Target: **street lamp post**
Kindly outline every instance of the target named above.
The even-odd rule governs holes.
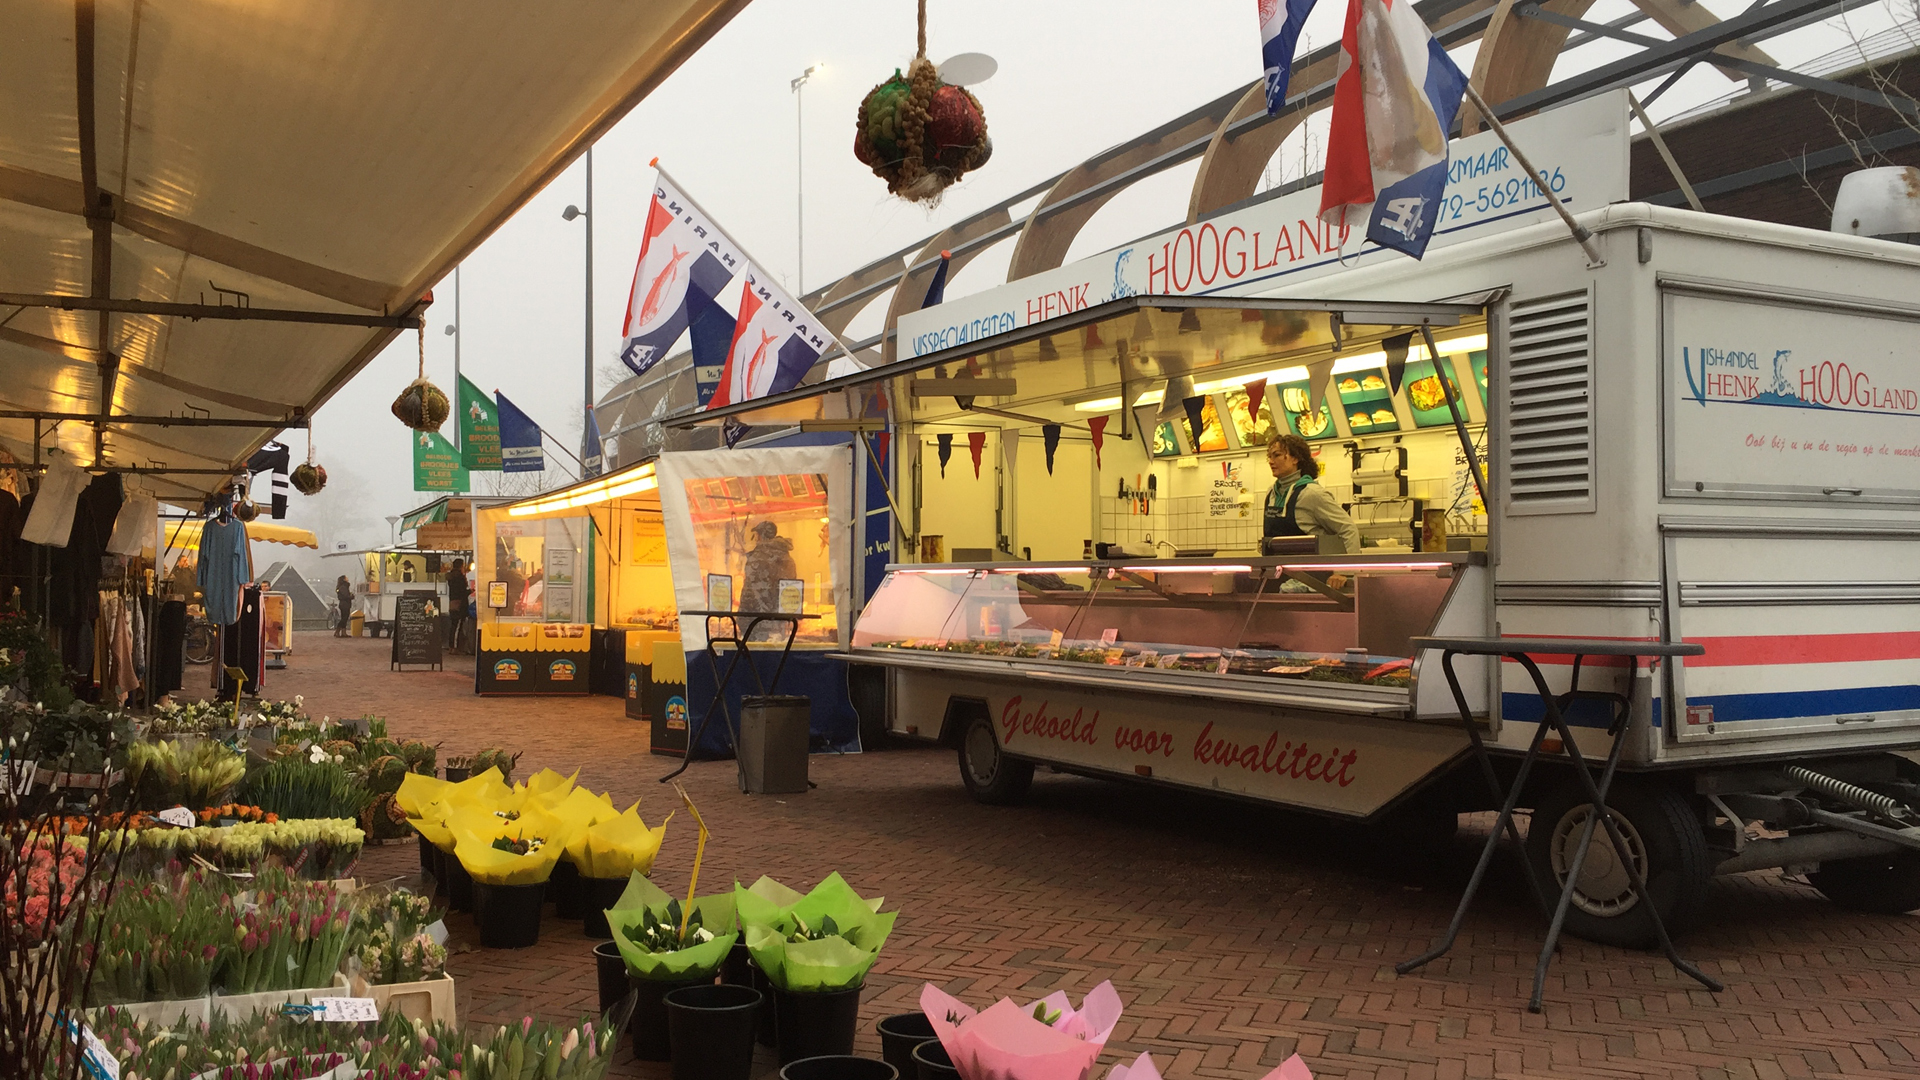
[[[796,292],[804,296],[804,152],[803,97],[800,92],[814,74],[824,69],[824,63],[817,63],[806,68],[801,74],[790,81],[790,89],[796,99],[796,161],[797,285]]]
[[[593,150],[590,145],[585,156],[585,210],[570,203],[561,214],[564,220],[586,219],[585,255],[584,404],[582,442],[582,460],[586,456],[588,432],[586,427],[594,407],[593,331]]]
[[[460,265],[456,264],[454,288],[454,322],[445,327],[444,334],[454,338],[454,378],[452,398],[456,405],[456,414],[460,391],[461,364],[460,305]],[[456,421],[453,427],[453,444],[457,450],[461,448],[460,424],[456,415]]]

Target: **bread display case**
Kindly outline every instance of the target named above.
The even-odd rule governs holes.
[[[1484,611],[1483,600],[1467,582],[1484,569],[1484,553],[1450,552],[1408,556],[1270,557],[1225,563],[1197,560],[1039,565],[1022,563],[893,567],[855,625],[852,645],[865,658],[898,665],[1036,674],[1150,693],[1217,695],[1380,715],[1410,715],[1416,668],[1408,638],[1435,631],[1444,612]]]

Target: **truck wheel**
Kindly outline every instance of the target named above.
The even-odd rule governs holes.
[[[1879,856],[1827,862],[1809,877],[1813,885],[1834,903],[1853,910],[1882,914],[1901,914],[1920,907],[1920,855],[1910,852],[1897,852]]]
[[[984,716],[976,716],[969,721],[962,733],[958,753],[961,776],[968,792],[979,802],[995,805],[1017,804],[1025,797],[1032,783],[1034,767],[1031,762],[1011,758],[1000,751],[991,720]]]
[[[1664,786],[1642,785],[1617,780],[1608,796],[1608,805],[1670,936],[1677,934],[1690,922],[1703,901],[1712,869],[1703,829],[1684,796]],[[1626,948],[1649,948],[1658,944],[1652,923],[1601,824],[1597,823],[1564,923],[1566,931],[1590,941]],[[1535,808],[1527,838],[1527,855],[1537,880],[1549,891],[1548,904],[1556,903],[1591,809],[1579,784],[1559,783]]]

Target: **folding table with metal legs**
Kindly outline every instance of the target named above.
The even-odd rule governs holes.
[[[1503,833],[1519,838],[1513,822],[1514,809],[1549,731],[1556,732],[1591,805],[1555,907],[1536,967],[1530,1011],[1541,1011],[1546,974],[1589,850],[1596,823],[1601,824],[1639,903],[1644,905],[1660,945],[1674,967],[1716,993],[1725,988],[1678,954],[1618,827],[1604,804],[1632,723],[1630,701],[1620,694],[1579,691],[1581,663],[1588,656],[1622,656],[1636,669],[1640,657],[1700,656],[1705,650],[1698,644],[1598,639],[1564,639],[1416,637],[1410,641],[1415,650],[1441,650],[1443,668],[1461,720],[1489,782],[1502,801],[1501,810],[1444,938],[1426,953],[1395,966],[1402,975],[1444,955],[1455,942]],[[1528,672],[1541,699],[1544,713],[1528,746],[1510,790],[1502,795],[1490,756],[1474,722],[1454,668],[1454,656],[1461,654],[1499,657],[1514,660]],[[1561,709],[1579,698],[1606,700],[1615,708],[1608,732],[1613,741],[1597,785]],[[1558,697],[1552,694],[1532,656],[1536,653],[1573,656],[1572,673],[1568,693]],[[1523,864],[1531,889],[1545,911],[1545,895],[1523,855]]]
[[[690,733],[686,752],[679,766],[658,781],[665,784],[681,774],[693,760],[700,739],[715,710],[720,710],[735,749],[736,769],[740,768],[738,751],[739,729],[724,698],[736,669],[744,658],[762,696],[771,694],[778,684],[801,622],[810,619],[818,619],[818,615],[780,612],[716,611],[685,611],[681,617],[697,617],[706,619],[706,653],[716,680],[713,702]],[[766,622],[785,623],[788,629],[779,660],[771,681],[763,680],[751,662],[748,642],[761,624]],[[733,653],[722,673],[715,645],[718,641],[734,645]],[[714,620],[727,619],[731,634],[713,634]],[[747,621],[744,632],[739,628],[742,620]],[[742,790],[746,789],[742,773]]]

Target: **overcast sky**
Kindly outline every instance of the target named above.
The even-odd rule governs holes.
[[[994,142],[994,158],[930,209],[896,200],[851,154],[853,115],[866,90],[912,59],[915,5],[907,0],[756,0],[603,139],[594,151],[594,349],[598,396],[608,389],[653,174],[653,157],[760,263],[796,287],[802,282],[796,235],[796,99],[788,83],[811,63],[827,65],[804,89],[805,284],[814,288],[1064,170],[1094,154],[1260,77],[1256,0],[1047,0],[932,0],[928,52],[937,61],[961,52],[987,52],[999,60],[999,74],[977,88]],[[584,220],[563,221],[564,207],[585,202],[584,166],[577,162],[466,260],[461,273],[461,370],[485,391],[501,390],[576,452],[583,404]],[[330,471],[329,489],[311,500],[294,494],[290,522],[315,529],[324,550],[384,544],[388,520],[437,496],[413,493],[409,432],[387,412],[390,401],[413,377],[417,345],[407,332],[313,417],[318,461]],[[1092,254],[1181,220],[1196,164],[1187,164],[1121,193],[1083,229],[1068,258]],[[454,281],[436,286],[427,339],[429,378],[453,392]],[[1796,66],[1848,44],[1849,32],[1835,21],[1763,44],[1782,66]],[[1701,65],[1657,103],[1656,120],[1742,88]],[[1311,125],[1280,150],[1268,175],[1282,181],[1319,168],[1324,142]],[[1008,240],[981,256],[950,284],[949,297],[999,284],[1013,243]],[[1322,0],[1309,22],[1301,53],[1336,40],[1346,4]],[[1890,9],[1912,17],[1914,0],[1856,8],[1846,19],[1855,37],[1890,26]],[[1601,41],[1560,60],[1559,77],[1634,51],[1630,45]],[[877,333],[884,296],[849,327],[848,340]],[[1626,0],[1598,0],[1585,17],[1602,23],[1632,11]],[[1700,0],[1724,18],[1739,13],[1749,0]],[[281,559],[289,549],[259,544],[256,560]],[[305,436],[292,432],[295,462],[306,453]],[[1453,53],[1463,68],[1472,66],[1472,47]],[[310,564],[330,577],[341,570],[335,562]]]

